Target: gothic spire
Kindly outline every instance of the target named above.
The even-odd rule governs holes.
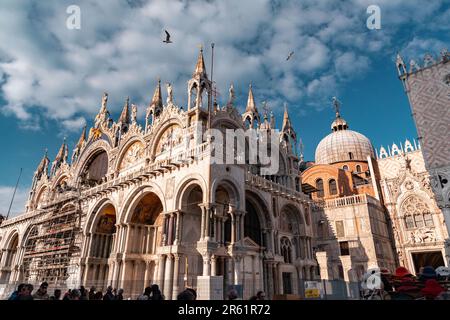
[[[294,153],[295,153],[297,146],[296,148],[297,138],[296,133],[292,126],[291,121],[289,117],[287,105],[285,102],[284,107],[284,112],[282,129],[282,133],[280,138],[284,140],[286,142],[286,146],[288,147],[289,152]]]
[[[284,114],[283,118],[282,131],[287,131],[292,128],[291,123],[288,112],[287,105],[286,103],[284,106]]]
[[[46,167],[47,167],[49,162],[48,155],[48,151],[46,148],[45,151],[44,155],[37,168],[36,172],[41,173],[43,172]]]
[[[248,99],[247,101],[246,112],[257,112],[256,105],[255,103],[253,94],[252,90],[252,86],[250,83],[249,88]]]
[[[52,168],[54,166],[59,167],[60,165],[60,164],[68,162],[67,161],[68,151],[68,147],[66,143],[66,138],[65,136],[62,144],[53,162]]]
[[[82,144],[86,141],[86,129],[87,127],[85,123],[83,130],[76,146],[77,148],[81,148]]]
[[[150,107],[154,107],[156,109],[162,109],[163,105],[162,99],[161,88],[161,82],[159,78],[158,80],[158,84],[156,88],[155,89],[150,105]]]
[[[201,47],[197,61],[196,65],[195,70],[192,77],[194,78],[199,77],[203,77],[207,78],[206,70],[204,61],[203,52],[203,48]]]
[[[123,109],[118,122],[124,124],[129,124],[130,122],[129,104],[129,98],[128,96],[124,105]]]
[[[250,83],[249,88],[248,99],[246,109],[243,115],[242,116],[244,123],[250,127],[248,128],[253,128],[260,125],[260,119],[259,114],[257,110],[252,90],[252,86]]]

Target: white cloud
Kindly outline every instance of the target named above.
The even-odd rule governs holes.
[[[86,124],[86,120],[82,117],[80,117],[73,119],[68,119],[61,122],[62,126],[69,131],[74,132],[79,132],[82,127]]]
[[[425,54],[429,53],[435,56],[443,49],[447,47],[447,44],[439,40],[435,39],[423,39],[419,37],[414,37],[401,51],[402,55],[404,55],[408,59],[413,59],[419,62],[423,58]]]
[[[11,208],[10,217],[13,217],[17,215],[25,212],[25,206],[28,196],[28,189],[24,188],[18,188],[15,195],[13,204]],[[14,187],[8,186],[0,186],[0,214],[6,216],[10,205],[14,190]]]
[[[354,52],[345,52],[336,58],[335,62],[335,66],[336,74],[340,77],[344,77],[355,76],[356,74],[360,74],[366,71],[369,67],[370,61],[367,57],[363,56],[356,56]]]
[[[257,100],[287,101],[291,104],[320,106],[328,94],[338,94],[339,88],[354,76],[356,67],[363,73],[370,63],[371,55],[383,52],[401,28],[410,28],[431,18],[440,21],[449,13],[439,11],[442,0],[425,5],[419,0],[376,0],[382,10],[382,31],[369,32],[365,26],[367,15],[365,9],[373,1],[357,0],[337,2],[329,0],[319,1],[247,1],[233,0],[216,2],[202,1],[128,1],[112,0],[103,2],[86,0],[77,2],[81,9],[81,30],[66,29],[66,8],[70,1],[24,3],[11,1],[2,4],[0,15],[0,74],[3,81],[0,85],[0,93],[7,104],[0,109],[4,114],[17,117],[24,128],[39,129],[39,120],[54,119],[60,121],[62,130],[75,130],[82,125],[81,116],[90,120],[99,109],[102,92],[109,91],[109,108],[114,112],[119,112],[127,95],[142,111],[150,100],[158,75],[163,82],[173,82],[175,102],[181,105],[187,103],[186,83],[193,70],[198,51],[197,44],[205,44],[205,56],[209,69],[210,43],[216,43],[214,78],[225,102],[230,82],[234,84],[238,100],[246,102],[248,83],[253,83]],[[163,44],[164,28],[170,31],[174,43],[167,45]],[[295,53],[291,60],[285,61],[290,50]],[[41,118],[32,117],[37,109]]]

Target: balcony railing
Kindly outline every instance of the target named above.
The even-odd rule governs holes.
[[[87,190],[82,191],[82,196],[90,196],[105,190],[136,179],[140,179],[145,176],[155,175],[158,172],[164,171],[172,167],[179,166],[185,163],[195,160],[199,161],[204,159],[209,153],[209,143],[205,142],[186,151],[177,153],[169,157],[162,159],[121,176],[119,176]]]
[[[316,207],[317,209],[321,208],[328,209],[343,207],[356,205],[363,204],[369,204],[378,205],[379,201],[369,195],[365,194],[360,194],[339,198],[331,199],[316,203]]]
[[[283,196],[299,199],[303,201],[311,202],[311,200],[308,196],[298,191],[264,178],[264,177],[259,176],[247,171],[245,175],[245,181],[249,184],[263,190],[270,191],[276,193],[278,193]]]

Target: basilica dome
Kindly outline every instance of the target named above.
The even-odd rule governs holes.
[[[374,149],[369,139],[363,135],[357,132],[348,129],[347,122],[338,115],[331,125],[332,133],[323,138],[316,148],[315,157],[315,164],[330,164],[343,161],[367,161],[367,156],[374,157]]]

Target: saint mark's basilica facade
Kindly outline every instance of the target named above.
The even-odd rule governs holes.
[[[298,139],[286,108],[279,137],[279,169],[274,175],[263,175],[258,165],[211,163],[212,143],[203,135],[209,127],[219,130],[257,128],[271,133],[276,128],[273,114],[259,113],[250,85],[245,113],[240,114],[234,103],[234,93],[231,87],[228,103],[222,107],[213,102],[212,91],[201,50],[192,77],[188,82],[188,103],[184,109],[174,104],[171,85],[167,86],[167,97],[164,102],[159,81],[146,111],[145,126],[138,123],[136,106],[126,101],[119,119],[113,122],[108,111],[108,94],[104,94],[92,127],[84,129],[70,156],[68,146],[64,141],[53,162],[45,155],[35,171],[25,213],[0,223],[0,294],[8,293],[19,282],[39,283],[44,280],[59,287],[94,286],[104,291],[108,285],[124,289],[126,296],[134,298],[149,284],[158,283],[166,299],[174,299],[186,287],[197,288],[199,299],[223,299],[231,285],[239,289],[244,299],[263,289],[269,298],[284,294],[302,295],[304,280],[332,280],[359,281],[367,268],[378,267],[393,270],[401,264],[416,273],[422,265],[448,265],[447,241],[448,235],[444,215],[448,215],[448,170],[439,168],[443,197],[436,196],[435,175],[430,173],[422,152],[427,142],[414,140],[375,150],[367,137],[351,129],[339,110],[339,102],[334,100],[336,114],[331,126],[331,133],[318,144],[314,162],[307,162],[296,152]],[[439,74],[434,81],[424,81],[422,86],[436,86],[438,92],[449,92],[450,84],[439,78],[450,73],[447,53],[427,68],[402,72],[403,65],[397,61],[400,76],[405,86],[409,80],[434,67]],[[424,90],[430,100],[439,98],[431,90]]]

